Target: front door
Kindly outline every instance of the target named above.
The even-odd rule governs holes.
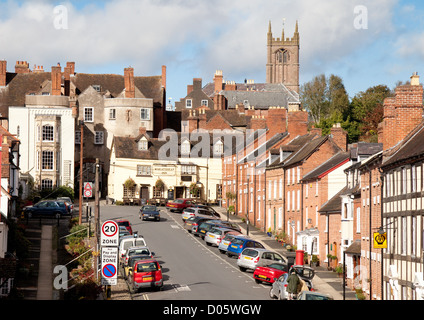
[[[142,186],[141,188],[140,197],[141,199],[145,199],[146,202],[146,204],[149,199],[149,191],[147,186]]]

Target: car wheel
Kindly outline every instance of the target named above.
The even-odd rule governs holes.
[[[275,299],[275,297],[272,291],[272,287],[269,292],[270,297],[271,299]]]
[[[207,246],[211,246],[211,243],[207,242],[206,241]]]
[[[225,251],[224,250],[220,250],[218,251],[222,254],[225,254]]]
[[[245,272],[246,272],[246,268],[244,267],[239,266],[240,271]]]
[[[255,281],[257,284],[261,284],[263,282],[257,279],[255,279]]]

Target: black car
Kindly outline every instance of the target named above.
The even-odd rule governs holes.
[[[60,218],[63,216],[68,216],[69,212],[66,206],[63,202],[59,201],[51,200],[43,200],[32,206],[28,206],[23,209],[25,216],[29,218],[36,216],[47,216],[51,217]]]
[[[190,233],[192,233],[193,228],[197,228],[200,224],[206,221],[215,220],[212,218],[205,217],[199,216],[194,216],[184,220],[184,229],[185,229]]]
[[[198,236],[204,239],[207,232],[211,230],[212,228],[217,227],[234,229],[235,230],[241,232],[241,229],[237,224],[230,222],[219,220],[209,220],[211,221],[202,222],[194,233],[194,229],[192,232],[195,236]]]
[[[160,213],[156,206],[152,205],[144,205],[140,210],[140,219],[145,220],[151,219],[153,220],[160,221]]]

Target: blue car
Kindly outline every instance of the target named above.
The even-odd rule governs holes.
[[[259,242],[245,236],[236,236],[231,242],[228,246],[227,249],[227,256],[231,257],[234,256],[239,256],[244,249],[247,248],[264,248],[264,246]]]
[[[160,221],[160,213],[156,206],[152,205],[144,205],[140,210],[140,219],[145,220],[150,220]]]
[[[70,214],[64,202],[52,200],[43,200],[32,206],[28,206],[23,209],[24,213],[27,218],[31,218],[35,216],[48,216],[57,218],[61,218],[63,216],[67,216]]]

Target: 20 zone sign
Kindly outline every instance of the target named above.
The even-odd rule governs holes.
[[[116,222],[112,220],[107,220],[109,221],[105,221],[102,225],[101,232],[101,245],[104,246],[118,246],[119,242],[119,231],[118,233],[119,228]]]

